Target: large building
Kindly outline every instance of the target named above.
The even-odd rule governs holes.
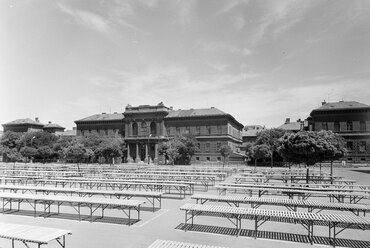
[[[42,131],[48,132],[50,133],[63,132],[65,128],[60,126],[60,125],[52,123],[49,121],[46,125],[40,122],[38,117],[36,117],[35,120],[29,119],[31,118],[19,119],[15,120],[5,124],[2,124],[4,131],[5,132],[9,131],[18,132],[23,132]]]
[[[354,101],[341,101],[329,103],[323,102],[321,107],[313,110],[308,118],[309,130],[317,131],[324,130],[330,130],[340,135],[345,139],[348,152],[347,161],[352,162],[370,162],[370,106],[365,104]]]
[[[242,143],[242,131],[243,125],[237,121],[234,117],[216,108],[177,110],[167,107],[162,102],[157,105],[145,105],[135,106],[127,105],[123,114],[118,113],[110,114],[103,113],[95,115],[79,120],[75,121],[77,128],[77,135],[86,135],[90,133],[96,133],[104,135],[113,134],[119,134],[124,138],[127,145],[126,161],[135,161],[135,162],[151,160],[155,162],[164,160],[158,155],[158,146],[161,142],[166,141],[171,137],[185,133],[193,134],[196,137],[199,150],[192,159],[195,161],[218,161],[222,160],[219,149],[222,145],[227,144],[232,148],[233,152],[229,159],[242,161],[243,157],[239,152],[238,146]]]

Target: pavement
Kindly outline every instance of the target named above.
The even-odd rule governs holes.
[[[196,203],[188,196],[184,199],[170,199],[166,198],[162,200],[162,209],[153,212],[148,209],[141,212],[141,220],[131,226],[115,224],[81,221],[70,219],[47,218],[5,214],[0,214],[0,222],[6,222],[49,227],[71,230],[72,234],[66,238],[66,248],[146,248],[157,239],[162,239],[234,248],[259,247],[263,248],[318,247],[329,247],[326,239],[328,231],[327,227],[314,227],[315,244],[307,243],[306,230],[300,225],[270,222],[261,227],[260,238],[255,239],[247,233],[254,228],[254,222],[243,220],[243,229],[247,229],[246,236],[239,237],[231,235],[233,226],[227,219],[211,217],[200,217],[195,219],[196,228],[192,231],[185,231],[181,229],[185,216],[184,212],[178,209],[186,203]],[[370,231],[354,230],[346,230],[339,235],[339,245],[345,247],[370,247]],[[358,184],[370,184],[370,169],[370,168],[335,168],[334,174],[357,180]],[[11,240],[0,239],[0,248],[11,247]],[[54,241],[45,246],[49,248],[61,247]],[[263,208],[286,210],[280,207],[262,206]],[[211,189],[206,194],[216,194],[215,189]],[[24,247],[19,241],[17,247]],[[205,193],[200,190],[194,193]],[[369,173],[361,172],[357,170],[363,170]],[[120,214],[111,212],[114,216]],[[368,204],[370,202],[360,202]],[[342,211],[337,213],[344,214]]]

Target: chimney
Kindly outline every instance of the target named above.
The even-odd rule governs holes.
[[[296,122],[301,122],[301,121],[300,117]]]
[[[290,124],[290,118],[286,118],[285,124]]]
[[[38,122],[39,122],[39,118],[37,117],[35,117],[35,121]]]
[[[48,124],[51,124],[53,122],[49,121]]]
[[[326,104],[326,103],[325,99],[322,103],[322,106]]]
[[[102,114],[106,114],[104,111]]]

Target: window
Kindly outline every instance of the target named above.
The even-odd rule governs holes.
[[[197,143],[197,147],[199,150],[200,152],[200,143]]]
[[[136,123],[134,123],[132,124],[133,136],[137,136],[138,134],[138,124]]]
[[[176,127],[176,134],[180,134],[180,127]]]
[[[364,121],[360,121],[360,131],[366,131],[366,122]]]
[[[219,141],[217,144],[217,151],[219,151],[221,147],[221,143]]]
[[[353,123],[350,121],[348,121],[347,124],[347,131],[352,131],[353,129]]]
[[[196,161],[199,161],[201,159],[198,157],[196,157]]]
[[[335,122],[334,125],[334,132],[340,132],[340,126],[339,122]]]
[[[217,128],[217,134],[222,134],[222,126],[218,125]]]
[[[362,157],[361,160],[362,161],[366,161],[366,158]]]
[[[151,122],[150,127],[150,134],[153,136],[157,136],[157,126],[155,122]]]
[[[206,160],[209,161],[210,161],[210,157],[206,157]]]
[[[359,152],[361,153],[365,153],[366,149],[366,141],[360,141],[359,148]]]
[[[210,143],[206,143],[206,152],[209,152],[210,150]]]
[[[206,126],[207,134],[207,135],[211,135],[211,127],[210,126]]]
[[[189,134],[190,134],[190,127],[187,126],[185,129],[186,129],[186,133]]]
[[[322,130],[328,130],[328,123],[327,122],[323,122],[322,125]]]
[[[200,135],[200,126],[196,126],[196,135]]]
[[[221,161],[221,157],[217,157],[217,160],[220,161]]]
[[[353,149],[353,142],[351,141],[347,141],[346,146],[349,151],[352,151]]]

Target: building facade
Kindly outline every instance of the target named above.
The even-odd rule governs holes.
[[[370,106],[365,104],[353,101],[341,101],[329,103],[323,102],[321,107],[313,110],[308,118],[309,130],[317,131],[324,130],[330,130],[342,136],[345,140],[348,153],[346,160],[349,162],[370,162]]]
[[[62,132],[63,132],[65,128],[59,125],[54,123],[48,122],[48,124],[44,124],[40,122],[38,117],[37,117],[33,120],[28,118],[22,119],[18,119],[8,123],[4,124],[2,124],[4,131],[5,132],[9,131],[16,132],[24,132],[43,131],[51,133]]]
[[[197,140],[197,144],[199,151],[192,157],[193,161],[221,161],[221,156],[218,149],[223,145],[229,145],[234,152],[230,157],[230,160],[235,160],[242,161],[243,157],[237,149],[242,142],[242,131],[243,125],[234,119],[234,117],[216,108],[199,109],[177,110],[167,107],[162,103],[155,105],[145,105],[135,106],[127,105],[123,114],[104,114],[94,115],[75,122],[77,126],[77,135],[86,135],[90,133],[109,134],[119,134],[124,138],[127,145],[127,149],[126,160],[130,162],[151,161],[158,162],[162,162],[164,158],[160,157],[158,153],[158,145],[162,142],[169,140],[172,137],[186,133],[194,135]],[[107,130],[102,133],[101,130]]]
[[[8,123],[2,124],[4,133],[5,132],[9,131],[16,132],[25,132],[38,131],[42,131],[44,126],[44,124],[40,123],[39,119],[36,116],[35,120],[34,120],[27,118],[23,119],[19,119],[12,121]]]

